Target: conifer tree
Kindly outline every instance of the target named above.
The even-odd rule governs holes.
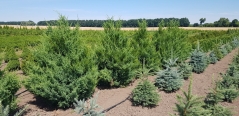
[[[199,116],[208,115],[209,111],[204,109],[203,107],[204,103],[202,102],[202,98],[200,97],[194,96],[192,93],[192,78],[190,79],[190,83],[188,89],[188,91],[187,92],[183,91],[184,98],[183,96],[181,96],[177,95],[177,99],[178,103],[176,103],[176,107],[175,111],[177,111],[179,116]]]
[[[149,69],[152,69],[153,72],[158,71],[159,68],[161,64],[160,58],[160,54],[157,53],[155,48],[154,45],[152,38],[149,38],[149,36],[148,32],[146,28],[147,28],[147,22],[144,20],[140,21],[138,21],[139,28],[138,29],[135,33],[134,37],[133,44],[135,51],[134,55],[138,57],[138,61],[139,59],[142,68],[143,63],[143,60],[145,60],[145,67]]]
[[[158,93],[157,94],[157,89],[148,79],[149,74],[150,76],[150,70],[148,70],[145,66],[143,62],[143,64],[142,71],[141,69],[138,73],[139,78],[140,76],[141,81],[136,87],[132,92],[132,101],[133,105],[140,105],[144,107],[151,107],[157,105],[160,99],[159,97],[160,97]]]
[[[154,44],[157,53],[158,51],[159,55],[159,57],[162,64],[165,60],[167,60],[171,58],[171,50],[175,51],[174,52],[174,58],[178,58],[178,61],[182,61],[186,59],[190,54],[191,48],[192,50],[192,46],[187,40],[187,34],[184,30],[179,28],[178,25],[179,27],[178,21],[171,21],[167,24],[163,23],[165,22],[160,22],[159,25],[158,31],[155,33],[153,38]],[[165,29],[162,28],[166,25],[169,26]]]
[[[29,77],[25,80],[25,85],[28,90],[37,96],[46,100],[49,104],[56,105],[61,108],[66,108],[72,105],[74,98],[79,99],[83,99],[91,96],[96,86],[97,82],[98,73],[97,68],[94,57],[94,52],[87,48],[83,42],[79,35],[79,26],[72,30],[69,25],[66,17],[61,15],[60,14],[59,19],[56,23],[57,26],[51,29],[53,30],[48,33],[44,34],[44,40],[42,44],[33,51],[32,56],[33,60],[28,60],[25,64]]]
[[[104,23],[104,29],[105,35],[101,42],[101,46],[98,46],[97,51],[98,62],[98,66],[100,71],[100,75],[99,84],[102,85],[117,86],[115,87],[121,86],[125,86],[132,82],[132,81],[136,76],[136,70],[137,70],[139,66],[139,62],[136,56],[134,56],[134,49],[132,46],[131,40],[130,39],[125,37],[122,32],[120,28],[121,28],[121,21],[114,21],[113,19],[109,19],[108,21]]]
[[[193,68],[193,72],[198,73],[202,73],[208,65],[208,59],[205,53],[201,51],[199,46],[199,42],[198,41],[198,45],[197,49],[196,49],[192,52],[190,62],[189,62],[190,64]]]

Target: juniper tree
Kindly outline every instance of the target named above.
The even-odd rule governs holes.
[[[2,71],[2,74],[0,74],[0,97],[1,105],[6,106],[8,105],[10,110],[15,110],[17,108],[16,99],[15,93],[17,92],[20,87],[20,83],[17,77],[16,76],[16,75],[8,73],[9,74],[4,73],[4,75]]]
[[[5,60],[6,64],[8,62],[11,60],[18,60],[18,58],[15,52],[15,49],[13,48],[9,48],[9,52],[8,50],[5,54],[4,62]]]
[[[136,56],[134,56],[134,49],[132,46],[131,40],[130,39],[125,37],[122,32],[120,28],[121,28],[121,21],[114,21],[113,19],[109,19],[108,21],[104,23],[104,29],[105,35],[101,42],[101,46],[98,46],[97,51],[98,65],[100,72],[100,77],[99,84],[114,86],[125,86],[129,84],[135,78],[136,74],[136,70],[137,70],[139,66],[139,62]]]
[[[56,105],[61,108],[66,108],[72,105],[74,98],[79,99],[83,99],[91,96],[96,86],[97,82],[97,68],[94,57],[94,52],[87,48],[82,39],[79,35],[79,26],[77,26],[73,29],[71,29],[65,16],[60,15],[59,19],[56,23],[56,27],[44,34],[43,39],[43,43],[32,52],[32,56],[33,60],[28,60],[25,64],[27,72],[30,77],[25,80],[25,85],[28,90],[37,96],[46,100],[49,104]]]
[[[179,61],[182,61],[187,59],[188,55],[190,55],[190,52],[192,48],[192,46],[187,40],[187,34],[184,30],[179,28],[178,25],[179,27],[178,21],[173,21],[173,20],[166,24],[164,22],[160,22],[158,31],[155,33],[152,39],[153,39],[155,48],[159,55],[158,55],[161,62],[162,63],[166,60],[170,59],[171,58],[171,54],[170,54],[173,49],[174,52],[174,58],[178,58]],[[165,29],[161,28],[166,25],[169,26]]]
[[[147,22],[145,20],[139,21],[138,22],[139,29],[135,32],[133,39],[133,44],[135,51],[134,50],[134,55],[137,57],[141,64],[141,68],[143,64],[144,59],[145,61],[145,67],[149,69],[152,69],[153,72],[158,71],[159,67],[161,65],[160,56],[161,55],[156,52],[156,48],[154,46],[153,40],[150,38],[148,32],[146,28],[147,28]]]

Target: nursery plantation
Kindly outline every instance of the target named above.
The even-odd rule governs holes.
[[[184,82],[190,80],[188,91],[184,92],[182,96],[178,95],[175,107],[175,112],[171,112],[172,115],[187,116],[230,116],[234,114],[230,109],[220,105],[220,102],[233,102],[239,95],[239,54],[235,55],[233,61],[225,74],[221,74],[221,79],[217,80],[213,83],[215,86],[209,94],[204,98],[193,95],[192,90],[192,82],[193,78],[192,73],[199,74],[203,73],[209,64],[215,64],[232,51],[238,48],[239,44],[239,29],[217,30],[188,30],[179,28],[180,24],[178,20],[172,20],[168,22],[161,21],[158,25],[158,31],[147,31],[148,24],[146,20],[138,20],[138,29],[129,31],[121,30],[122,25],[122,21],[110,18],[103,23],[104,30],[80,30],[80,22],[75,28],[71,28],[67,18],[61,14],[53,26],[49,25],[46,29],[35,28],[30,30],[23,26],[19,28],[15,28],[6,26],[0,26],[0,59],[1,63],[0,68],[0,116],[6,116],[16,113],[15,115],[24,115],[24,111],[27,112],[27,106],[19,109],[16,93],[20,88],[24,88],[36,97],[41,99],[49,106],[54,107],[54,109],[65,109],[74,108],[76,114],[87,116],[102,116],[106,115],[108,110],[99,111],[96,99],[93,95],[96,89],[103,88],[111,89],[128,87],[136,81],[140,82],[130,91],[132,91],[128,98],[134,107],[140,106],[153,108],[158,106],[162,100],[159,91],[163,91],[168,94],[178,91],[183,86]],[[18,71],[23,71],[21,78],[15,73]],[[147,78],[150,76],[156,76],[153,81]]]

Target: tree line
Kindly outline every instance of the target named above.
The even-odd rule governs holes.
[[[138,21],[140,21],[144,20],[147,22],[147,26],[150,27],[158,27],[158,24],[163,21],[164,22],[166,27],[168,26],[169,22],[173,20],[177,22],[178,22],[178,26],[183,27],[239,27],[239,23],[238,19],[235,19],[230,22],[228,18],[221,18],[213,23],[204,23],[206,22],[206,18],[201,18],[199,19],[199,23],[190,24],[190,23],[189,19],[185,17],[186,18],[165,18],[147,19],[138,19],[122,20],[122,27],[138,27]],[[42,26],[52,25],[52,26],[56,25],[56,20],[40,21],[36,23],[30,20],[28,21],[14,21],[4,22],[0,22],[0,25],[18,25],[27,26],[31,26],[35,25]],[[103,27],[103,25],[106,20],[68,20],[69,24],[71,24],[71,26],[75,26],[76,24],[80,24],[81,27]]]

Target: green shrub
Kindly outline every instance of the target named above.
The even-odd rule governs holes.
[[[231,102],[239,96],[239,91],[237,87],[239,86],[237,85],[233,85],[235,84],[234,79],[236,79],[235,77],[225,76],[224,76],[222,81],[219,81],[217,85],[220,90],[220,91],[224,96],[223,100],[229,102]],[[238,82],[238,79],[237,80]]]
[[[160,73],[159,71],[155,80],[155,86],[162,90],[166,92],[171,92],[179,90],[183,83],[183,79],[182,78],[176,69],[174,69],[168,68],[168,69],[160,71]]]
[[[232,111],[228,108],[224,107],[220,105],[213,105],[215,106],[211,106],[206,109],[210,111],[210,115],[209,113],[208,116],[233,116],[233,115]]]
[[[9,48],[11,49],[5,53],[5,57],[4,60],[6,63],[10,61],[11,60],[18,60],[18,58],[16,54],[14,49],[13,48]]]
[[[11,71],[20,70],[20,64],[19,60],[10,60],[7,65],[6,70]]]
[[[227,48],[226,50],[225,46],[221,46],[220,48],[221,54],[222,52],[223,57],[227,55],[228,53]]]
[[[239,77],[239,71],[238,67],[239,69],[238,64],[234,63],[233,63],[231,65],[230,63],[228,70],[227,68],[226,74],[232,77],[236,77],[235,78]]]
[[[178,70],[182,78],[187,79],[191,76],[192,72],[192,66],[187,63],[183,62],[185,63],[181,63],[179,66],[179,69]]]
[[[2,105],[5,106],[9,105],[11,111],[12,110],[13,110],[17,108],[16,99],[15,93],[17,92],[20,87],[20,84],[17,77],[15,75],[11,74],[4,74],[4,76],[3,74],[1,78],[0,76],[0,101],[2,101]]]
[[[28,56],[29,57],[31,53],[29,49],[26,47],[25,46],[21,55],[21,58],[25,60],[25,58],[26,60]]]
[[[223,101],[224,97],[224,96],[218,87],[219,86],[215,86],[212,91],[208,93],[204,101],[205,102],[207,106],[214,106],[220,102]]]
[[[151,68],[154,72],[159,70],[160,64],[161,66],[160,56],[156,50],[155,46],[154,45],[153,41],[149,36],[149,34],[146,28],[147,28],[147,24],[146,20],[141,20],[143,21],[138,21],[139,28],[138,29],[135,33],[133,39],[132,46],[134,46],[134,55],[137,56],[137,57],[140,62],[142,67],[144,61],[145,59],[145,67],[149,69]]]
[[[232,50],[232,46],[230,44],[226,44],[225,47],[225,48],[229,54]]]
[[[109,19],[108,21],[104,23],[104,29],[105,35],[101,42],[101,45],[97,47],[98,68],[100,71],[99,85],[108,86],[113,86],[117,87],[122,86],[126,86],[134,80],[136,76],[136,71],[139,67],[140,65],[139,61],[135,55],[134,57],[134,49],[132,46],[131,40],[130,39],[125,37],[120,29],[121,27],[121,22],[119,21],[113,21],[113,19]]]
[[[144,107],[151,107],[157,105],[160,99],[159,97],[160,97],[156,90],[158,89],[151,83],[151,82],[147,80],[142,80],[144,81],[140,82],[132,92],[132,101],[133,105],[140,105]]]
[[[199,42],[198,44],[198,48],[196,49],[192,52],[190,62],[189,62],[190,64],[193,68],[193,72],[198,73],[198,74],[203,72],[208,65],[208,59],[205,53],[200,50],[199,47]]]
[[[215,64],[218,60],[218,59],[214,52],[212,51],[209,55],[210,62],[211,64]]]
[[[231,40],[231,45],[233,49],[234,49],[239,46],[239,40],[236,38],[234,38],[232,42]]]
[[[38,97],[45,99],[49,104],[56,105],[61,108],[66,108],[71,106],[74,101],[74,98],[78,99],[82,99],[90,97],[94,91],[97,83],[97,76],[98,78],[97,68],[94,57],[94,53],[88,48],[86,46],[82,41],[80,37],[79,28],[71,29],[65,16],[61,16],[57,22],[57,26],[47,35],[45,33],[43,43],[33,51],[32,56],[32,60],[27,60],[25,63],[25,68],[29,76],[25,81],[25,85],[27,89]]]
[[[213,50],[213,52],[214,52],[216,56],[218,61],[220,61],[223,57],[223,55],[219,48],[220,47],[215,46]]]
[[[192,49],[192,43],[188,42],[188,32],[178,27],[179,25],[178,21],[174,21],[171,21],[168,23],[161,22],[159,25],[158,31],[155,32],[155,34],[152,39],[154,42],[155,48],[157,53],[159,53],[158,57],[160,58],[162,64],[165,60],[172,58],[170,53],[173,51],[174,58],[178,58],[179,61],[183,61],[187,59],[187,58],[190,54],[190,52]],[[162,28],[165,26],[167,26],[166,30]]]

